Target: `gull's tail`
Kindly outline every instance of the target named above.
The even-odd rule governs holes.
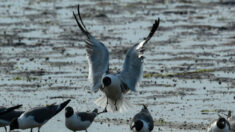
[[[127,111],[133,107],[133,106],[128,100],[123,97],[121,99],[117,100],[116,105],[115,107],[115,101],[110,99],[108,99],[108,106],[107,103],[107,97],[104,95],[103,95],[94,102],[95,104],[105,109],[105,107],[106,107],[107,111],[116,112],[122,112],[120,113]],[[107,105],[107,108],[106,106]]]

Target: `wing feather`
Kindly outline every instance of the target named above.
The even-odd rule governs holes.
[[[109,53],[107,49],[104,44],[95,39],[87,30],[81,18],[80,12],[79,9],[79,4],[78,6],[78,14],[80,21],[80,23],[78,20],[74,12],[73,14],[75,19],[81,31],[87,36],[87,40],[85,41],[86,45],[87,58],[88,58],[89,73],[88,78],[92,84],[92,90],[95,92],[97,92],[101,86],[101,79],[104,73],[108,72],[109,66]]]
[[[156,22],[154,23],[150,32],[146,39],[145,39],[141,42],[140,43],[133,46],[128,50],[123,66],[123,68],[120,74],[121,78],[121,80],[125,82],[130,90],[135,91],[135,88],[137,83],[140,79],[142,75],[143,63],[143,58],[144,46],[151,38],[157,29],[159,25],[160,19],[158,18],[159,19],[154,21]]]

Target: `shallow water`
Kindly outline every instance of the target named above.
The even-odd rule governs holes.
[[[146,37],[155,19],[161,18],[160,28],[149,42],[145,53],[144,72],[144,77],[137,88],[137,92],[125,95],[136,107],[125,113],[109,113],[98,116],[88,131],[116,132],[129,131],[129,121],[141,108],[141,104],[148,104],[155,121],[155,131],[161,131],[168,132],[172,131],[189,132],[205,131],[210,121],[218,117],[217,113],[226,114],[228,110],[234,111],[235,75],[235,18],[234,2],[225,0],[197,1],[180,1],[170,0],[160,1],[156,0],[138,1],[90,1],[40,0],[23,0],[19,2],[4,0],[0,3],[0,71],[1,105],[8,106],[19,104],[24,104],[23,110],[38,106],[62,101],[69,98],[73,99],[69,105],[80,111],[90,111],[97,107],[92,102],[103,94],[91,92],[89,83],[87,79],[88,71],[83,39],[81,32],[78,28],[72,14],[76,10],[77,4],[81,4],[81,13],[89,31],[106,45],[110,52],[110,68],[116,70],[121,68],[125,54],[129,47]],[[41,128],[41,131],[53,131],[62,132],[69,131],[64,125],[64,110]]]

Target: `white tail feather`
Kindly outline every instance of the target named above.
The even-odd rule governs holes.
[[[110,99],[108,99],[107,111],[116,112],[122,112],[120,113],[130,110],[133,106],[130,102],[123,97],[121,99],[117,100],[116,104],[117,108],[117,111],[115,105],[115,101],[114,101]],[[104,95],[103,95],[94,102],[95,104],[103,108],[105,108],[107,103],[107,97]]]

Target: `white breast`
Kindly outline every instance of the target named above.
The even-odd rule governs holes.
[[[26,117],[23,113],[18,119],[19,127],[20,129],[24,129],[31,128],[39,127],[43,124],[39,123],[38,123],[34,121],[34,117],[32,116],[28,116]]]
[[[117,100],[121,98],[122,97],[121,86],[120,88],[121,83],[119,78],[118,77],[114,75],[108,74],[109,75],[105,75],[111,78],[111,84],[107,87],[104,88],[104,92],[108,98],[112,99],[113,100]]]
[[[75,114],[74,115],[70,116],[72,117],[66,118],[65,124],[67,128],[74,131],[81,130],[86,130],[91,124],[91,122],[89,121],[81,121],[80,117]]]

